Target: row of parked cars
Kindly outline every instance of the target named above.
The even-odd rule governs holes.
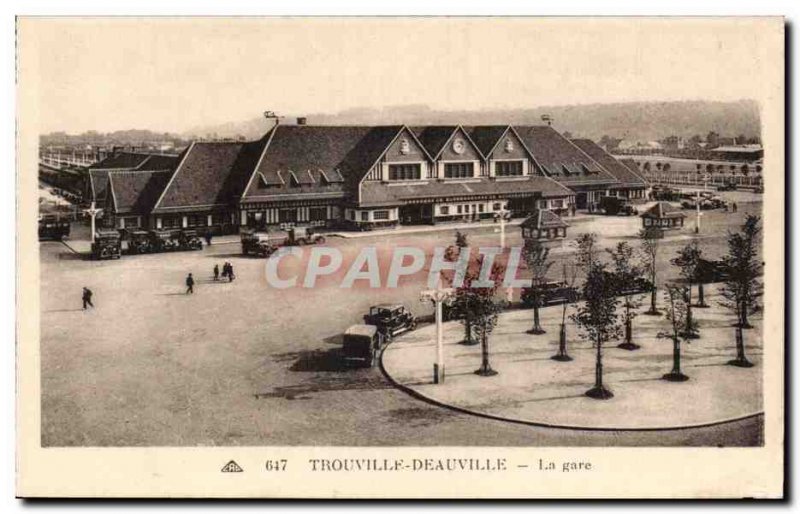
[[[130,255],[178,251],[199,250],[203,248],[203,244],[195,229],[139,230],[125,230],[102,229],[97,231],[91,247],[91,258],[99,260],[120,258],[123,254],[123,242],[127,243],[124,253]]]
[[[296,226],[298,227],[292,227],[287,230],[287,235],[282,242],[278,242],[275,238],[271,237],[269,233],[261,231],[245,231],[241,233],[241,240],[242,254],[246,256],[251,255],[258,257],[266,258],[270,256],[282,246],[302,246],[314,244],[324,244],[326,240],[324,236],[315,232],[313,227]]]

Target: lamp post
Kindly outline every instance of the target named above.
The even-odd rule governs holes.
[[[700,203],[700,190],[698,189],[696,193],[696,222],[695,233],[698,234],[700,233],[701,214]],[[708,175],[706,174],[703,178],[703,185],[704,183],[703,191],[707,190]]]
[[[91,217],[91,242],[94,243],[95,241],[95,222],[96,216],[103,210],[95,208],[95,202],[93,201],[90,208],[83,211]]]
[[[435,305],[436,341],[436,361],[433,367],[433,384],[439,384],[444,382],[445,374],[443,350],[442,304],[450,300],[454,293],[454,288],[441,288],[441,279],[438,280],[436,288],[422,291],[420,297],[420,301],[434,301]]]
[[[511,212],[506,209],[505,205],[502,205],[501,209],[495,213],[497,217],[500,224],[500,248],[503,249],[505,248],[505,230],[506,216]]]

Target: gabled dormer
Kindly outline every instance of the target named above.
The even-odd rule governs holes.
[[[408,127],[403,127],[385,150],[379,159],[366,176],[364,180],[371,181],[382,181],[390,183],[401,183],[426,180],[431,178],[431,160],[430,156],[417,137]]]

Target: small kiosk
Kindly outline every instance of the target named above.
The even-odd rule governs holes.
[[[641,216],[644,229],[653,228],[658,228],[664,230],[683,228],[686,215],[681,209],[667,202],[660,201],[647,210]]]
[[[536,240],[540,242],[561,242],[566,238],[568,225],[565,221],[552,211],[545,209],[537,209],[524,221],[520,225],[522,231],[523,241]]]

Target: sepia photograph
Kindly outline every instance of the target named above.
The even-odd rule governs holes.
[[[750,469],[736,482],[668,486],[651,472],[630,494],[698,498],[781,495],[783,447],[783,180],[783,20],[779,18],[74,18],[18,17],[18,252],[20,280],[30,288],[21,298],[18,347],[20,440],[27,495],[192,494],[166,485],[132,493],[129,484],[87,490],[77,483],[45,487],[44,463],[94,452],[214,452],[213,480],[234,475],[321,481],[284,489],[299,497],[416,496],[414,483],[480,473],[525,482],[522,473],[583,479],[600,469],[613,482],[611,451],[636,463],[651,451],[685,451],[662,462],[681,470],[679,454],[710,459],[696,467]],[[508,490],[461,487],[440,494],[450,497],[563,496],[559,487],[541,491],[542,481]],[[331,485],[349,473],[406,477],[390,486],[361,490]],[[254,496],[259,489],[221,491],[216,485],[200,494]],[[603,495],[591,485],[573,498]],[[198,468],[176,457],[177,469]],[[637,477],[633,464],[620,473]]]

